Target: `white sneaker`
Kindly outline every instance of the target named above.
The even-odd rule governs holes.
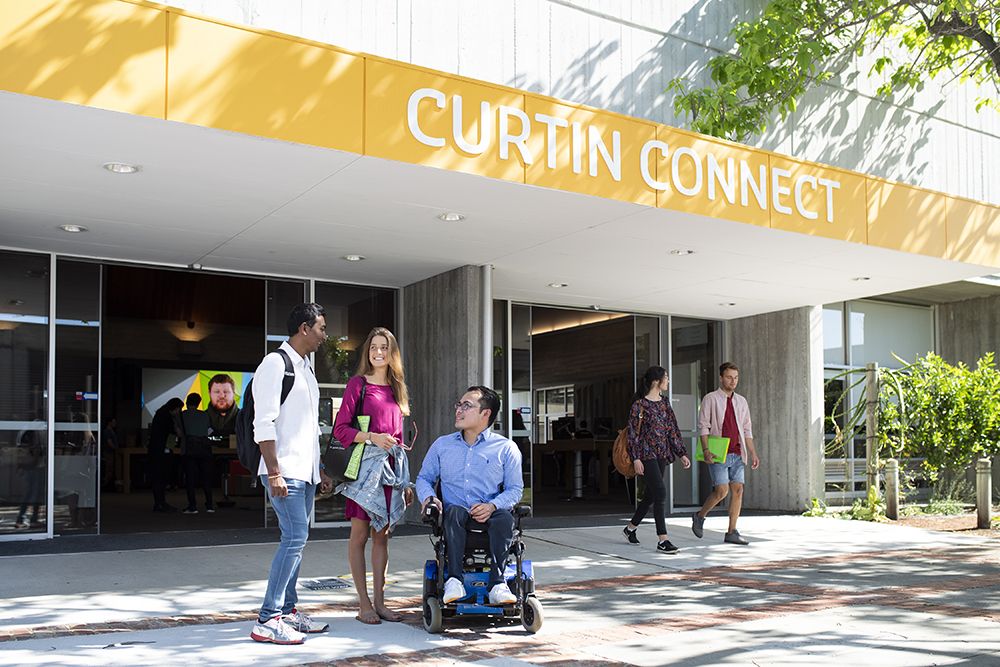
[[[451,603],[466,597],[466,591],[463,582],[458,579],[450,576],[445,583],[444,592],[442,599],[442,602],[446,604]]]
[[[316,621],[307,615],[294,608],[291,613],[283,616],[282,618],[286,625],[299,632],[304,633],[320,633],[325,632],[328,628],[330,624],[319,621]]]
[[[510,590],[506,583],[498,583],[492,587],[489,593],[489,601],[491,605],[506,605],[516,603],[517,597]]]
[[[279,644],[284,645],[299,644],[303,644],[305,640],[305,635],[289,626],[278,616],[270,619],[265,623],[257,622],[254,626],[250,635],[254,641]]]

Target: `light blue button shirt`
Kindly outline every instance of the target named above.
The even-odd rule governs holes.
[[[417,494],[421,502],[434,495],[435,485],[440,478],[443,504],[445,508],[453,504],[469,508],[478,503],[492,502],[498,509],[512,509],[521,499],[523,490],[521,453],[513,441],[488,429],[480,433],[472,447],[466,443],[460,431],[440,437],[432,444],[425,457],[416,484]]]

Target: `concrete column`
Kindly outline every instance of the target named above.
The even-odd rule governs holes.
[[[734,362],[740,369],[740,381],[737,392],[746,396],[750,406],[755,443],[763,464],[757,471],[747,471],[744,507],[750,509],[802,511],[813,497],[824,498],[823,441],[823,370],[822,309],[818,306],[788,310],[730,321],[725,329],[726,360]]]
[[[483,344],[486,337],[483,327],[483,273],[479,267],[464,266],[405,287],[403,291],[403,329],[406,333],[404,360],[411,400],[411,418],[419,427],[420,437],[409,457],[412,476],[415,478],[428,448],[437,437],[454,431],[454,412],[452,406],[468,386],[480,384],[483,364]],[[406,519],[417,520],[416,510],[411,507]]]
[[[976,497],[977,519],[977,528],[989,528],[991,520],[992,486],[991,481],[991,462],[989,458],[982,458],[978,460],[976,467]]]
[[[886,465],[886,486],[885,490],[886,506],[886,517],[893,520],[898,520],[899,504],[899,467],[897,459],[892,458],[887,460]]]

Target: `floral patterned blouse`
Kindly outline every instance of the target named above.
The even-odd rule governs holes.
[[[632,404],[627,425],[628,433],[628,454],[632,460],[665,460],[669,463],[687,454],[680,432],[675,413],[666,398],[655,402],[643,397]],[[640,424],[640,412],[642,417]]]

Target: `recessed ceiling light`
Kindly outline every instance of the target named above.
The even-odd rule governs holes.
[[[548,284],[548,287],[555,289],[558,289],[568,287],[568,283],[554,282]]]
[[[669,251],[670,255],[678,256],[682,256],[694,254],[695,251],[688,249],[674,249]]]
[[[16,299],[11,299],[7,302],[10,306],[14,306],[16,307],[24,305],[25,302],[21,299],[15,298]]]
[[[860,276],[852,278],[853,281],[860,282],[869,281],[871,278],[868,276]]]
[[[717,305],[724,307],[732,307],[736,306],[736,302],[721,302]]]
[[[351,262],[358,262],[362,261],[367,258],[358,254],[349,254],[342,257],[345,260]]]
[[[601,306],[596,304],[592,305],[591,304],[590,308],[595,311],[599,311],[601,310]]]
[[[70,233],[80,233],[89,231],[88,228],[80,225],[72,224],[65,224],[58,227],[58,228],[65,232]]]
[[[459,222],[464,220],[465,216],[459,213],[455,212],[444,212],[437,216],[441,220],[447,222]]]
[[[141,166],[118,162],[107,162],[102,165],[107,171],[118,174],[131,174],[140,171],[140,167]]]

